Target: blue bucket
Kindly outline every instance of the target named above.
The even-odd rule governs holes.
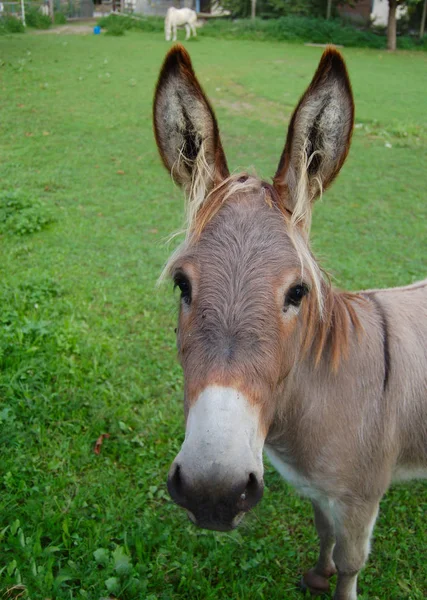
[[[93,30],[94,34],[98,35],[99,34],[101,33],[101,27],[97,25],[98,26],[95,26]]]

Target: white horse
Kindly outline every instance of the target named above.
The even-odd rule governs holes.
[[[191,33],[195,36],[197,36],[195,25],[197,21],[197,15],[194,10],[187,8],[177,9],[174,7],[170,7],[166,13],[165,24],[165,35],[166,41],[170,41],[172,30],[173,32],[173,41],[177,41],[177,27],[185,26],[186,32],[186,41],[190,38]]]

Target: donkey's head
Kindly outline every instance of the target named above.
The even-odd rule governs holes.
[[[263,445],[289,378],[302,355],[310,348],[309,330],[313,331],[315,317],[321,320],[324,297],[321,273],[309,250],[308,239],[312,203],[334,179],[347,155],[352,130],[354,109],[350,85],[343,60],[337,51],[329,49],[324,53],[312,82],[297,106],[290,122],[286,144],[272,185],[246,175],[230,176],[213,111],[195,76],[189,57],[183,47],[177,45],[168,54],[161,71],[155,95],[154,110],[155,135],[163,162],[175,181],[184,188],[187,198],[188,231],[185,242],[169,260],[167,269],[181,293],[177,346],[184,373],[186,429],[185,441],[170,470],[167,487],[176,503],[187,509],[191,520],[201,527],[222,530],[234,528],[243,515],[260,500],[263,490]]]

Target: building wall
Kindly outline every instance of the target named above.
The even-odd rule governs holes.
[[[134,11],[137,13],[148,15],[154,15],[165,16],[168,8],[174,6],[177,8],[194,8],[194,1],[192,0],[134,0],[135,4]]]
[[[359,0],[353,7],[351,6],[345,5],[338,8],[340,15],[349,18],[355,22],[368,24],[370,22],[380,26],[387,26],[389,9],[388,0]],[[407,13],[407,7],[398,7],[396,15],[398,20]]]
[[[374,0],[373,7],[371,15],[371,19],[375,25],[386,26],[388,22],[389,7],[388,0]],[[401,7],[397,6],[396,16],[397,20],[403,16],[407,14],[407,7]]]
[[[359,0],[354,6],[344,5],[338,7],[339,14],[346,17],[350,18],[352,21],[362,23],[369,23],[373,0]]]

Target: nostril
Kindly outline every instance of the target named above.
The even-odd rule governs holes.
[[[179,492],[182,488],[182,484],[181,469],[180,465],[176,465],[175,472],[173,473],[172,480],[174,486],[177,492]]]
[[[240,499],[245,503],[247,511],[254,506],[261,499],[263,491],[263,485],[259,481],[256,475],[252,472],[251,472],[246,483],[246,487],[240,497]]]
[[[258,482],[257,478],[255,474],[251,472],[249,475],[248,481],[247,488],[251,489],[258,488],[259,485]]]
[[[178,504],[183,505],[185,501],[184,483],[182,475],[182,471],[180,465],[176,463],[171,471],[168,478],[167,484],[168,490],[173,500]]]

